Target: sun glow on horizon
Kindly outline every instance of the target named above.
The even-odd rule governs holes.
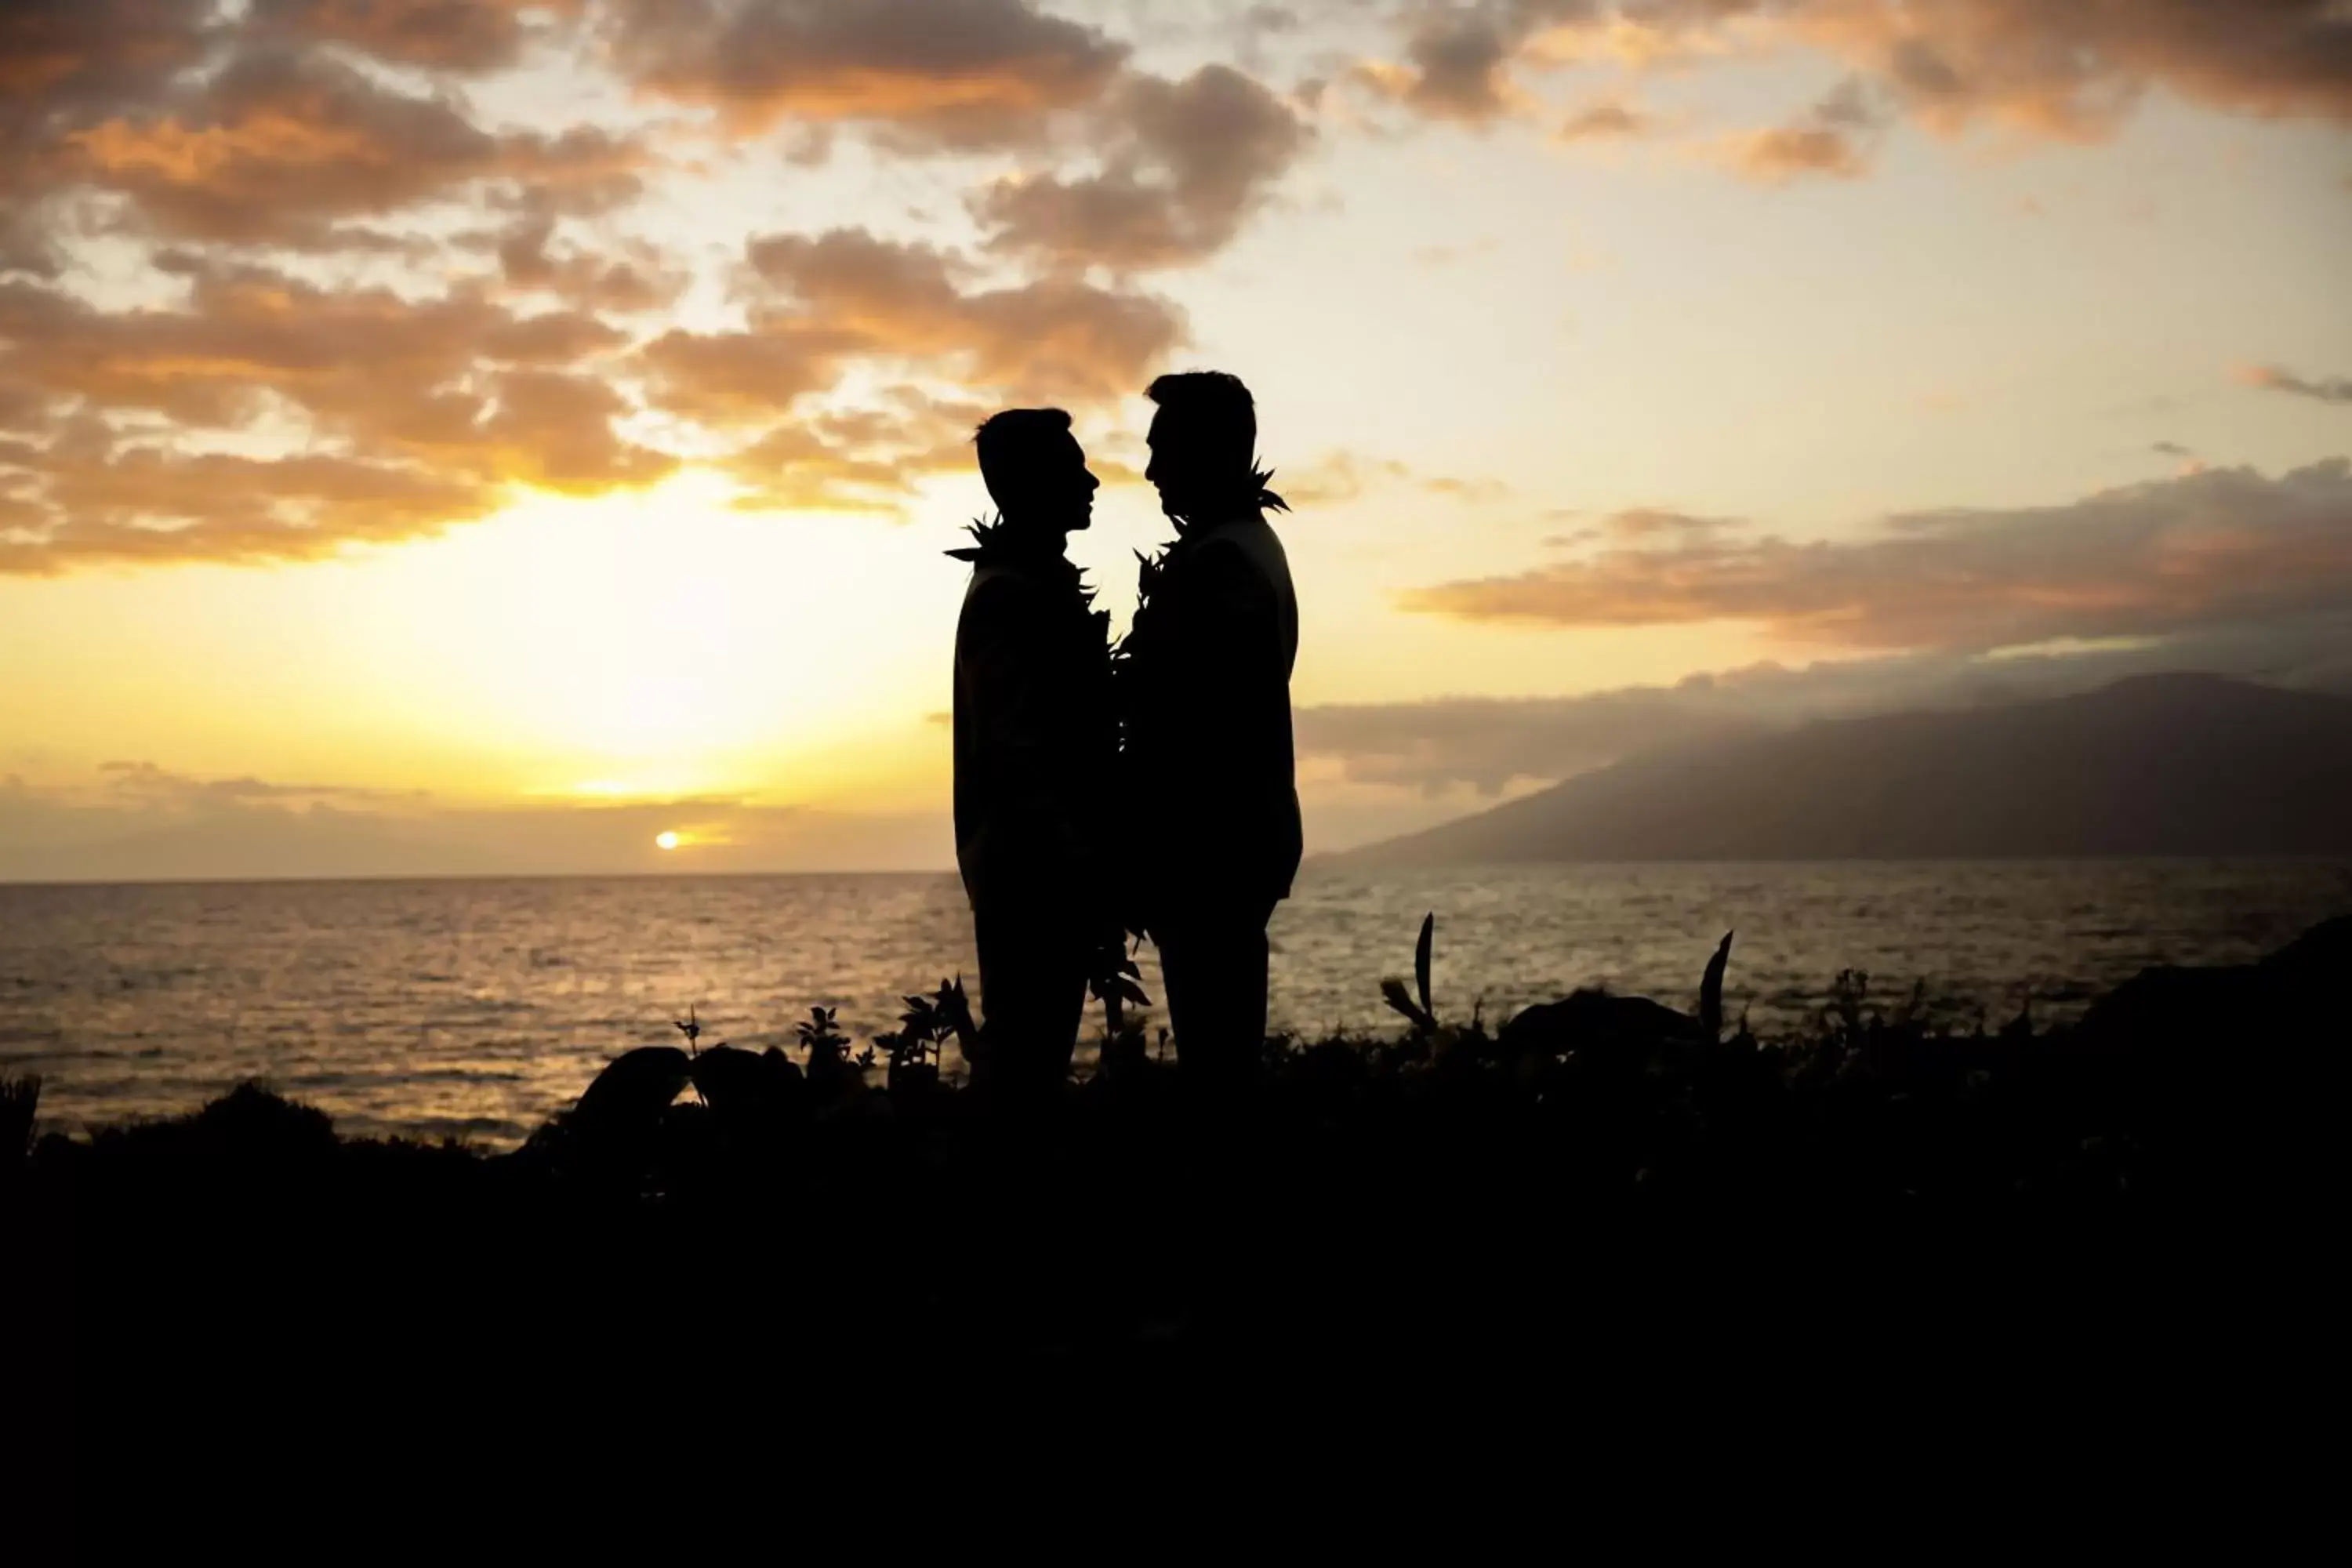
[[[971,435],[997,407],[1063,405],[1103,488],[1068,550],[1116,637],[1129,627],[1143,560],[1174,532],[1144,478],[1155,374],[1217,367],[1251,386],[1298,603],[1295,743],[1310,847],[1347,848],[1717,723],[2070,681],[2117,662],[2334,673],[2352,599],[2346,400],[2352,383],[2352,78],[2332,68],[2346,0],[2250,5],[2230,37],[2158,24],[2179,0],[2040,6],[1990,0],[1144,7],[1099,0],[936,0],[937,29],[857,0],[619,8],[508,0],[204,5],[0,6],[0,57],[43,62],[11,91],[0,249],[0,868],[172,867],[183,843],[262,871],[341,854],[635,870],[952,863],[953,658],[968,523],[992,511]],[[1913,56],[1972,67],[1922,93]],[[386,16],[429,10],[448,26],[429,44]]]
[[[961,583],[933,531],[875,528],[870,519],[741,511],[725,478],[691,469],[649,489],[573,499],[532,491],[488,522],[384,552],[368,565],[373,586],[352,632],[380,686],[436,736],[462,735],[516,759],[543,782],[535,791],[602,801],[749,795],[797,796],[839,785],[844,746],[890,747],[889,736],[944,704],[945,668]]]

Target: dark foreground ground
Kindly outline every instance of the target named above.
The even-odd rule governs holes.
[[[2335,1318],[2352,920],[2340,920],[2256,966],[2143,973],[2068,1030],[1949,1036],[1854,997],[1801,1041],[1763,1045],[1636,1000],[1584,996],[1487,1032],[1417,1024],[1402,1041],[1274,1045],[1248,1093],[1204,1100],[1164,1064],[1129,1052],[1055,1104],[1017,1113],[962,1091],[746,1058],[642,1054],[516,1154],[338,1139],[324,1115],[248,1087],[180,1120],[3,1148],[13,1477],[48,1504],[16,1516],[20,1544],[78,1537],[89,1557],[173,1520],[152,1487],[342,1502],[367,1519],[512,1487],[541,1464],[633,1494],[684,1486],[709,1456],[766,1451],[800,1481],[853,1495],[939,1468],[1008,1462],[1055,1486],[1186,1457],[1256,1474],[1310,1450],[1411,1473],[1427,1447],[1496,1463],[1584,1447],[1662,1458],[1722,1441],[1857,1464],[1927,1438],[2002,1463],[2054,1443],[2088,1468],[2138,1442],[2222,1458],[2321,1415],[2315,1326]]]

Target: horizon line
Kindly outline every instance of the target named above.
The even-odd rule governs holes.
[[[1670,856],[1475,861],[1388,868],[1389,872],[1454,874],[1483,870],[1631,867],[1769,867],[1851,865],[2038,865],[2142,863],[2216,864],[2311,863],[2352,865],[2352,855],[2326,851],[2264,853],[2120,853],[2105,854],[1896,856],[1864,854],[1831,857],[1707,858]],[[666,871],[430,872],[399,874],[278,875],[202,877],[0,879],[0,891],[28,889],[316,886],[445,882],[637,881],[860,878],[955,878],[956,868],[903,868]],[[1302,870],[1338,859],[1355,850],[1318,851],[1302,860]]]

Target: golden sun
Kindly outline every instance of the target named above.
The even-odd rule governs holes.
[[[664,831],[657,836],[655,841],[658,847],[666,851],[677,849],[682,841],[680,835],[674,831]]]

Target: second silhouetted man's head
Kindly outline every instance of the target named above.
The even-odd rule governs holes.
[[[1087,468],[1085,454],[1071,430],[1071,416],[1060,408],[1006,409],[980,425],[973,437],[983,480],[1005,526],[1024,534],[1064,534],[1090,527],[1092,499],[1100,483]]]
[[[1159,406],[1150,428],[1150,460],[1145,475],[1159,491],[1163,511],[1172,518],[1191,521],[1212,521],[1251,502],[1258,494],[1262,479],[1255,466],[1256,426],[1254,401],[1246,386],[1236,377],[1223,372],[1190,372],[1162,375],[1150,384],[1147,395]]]

